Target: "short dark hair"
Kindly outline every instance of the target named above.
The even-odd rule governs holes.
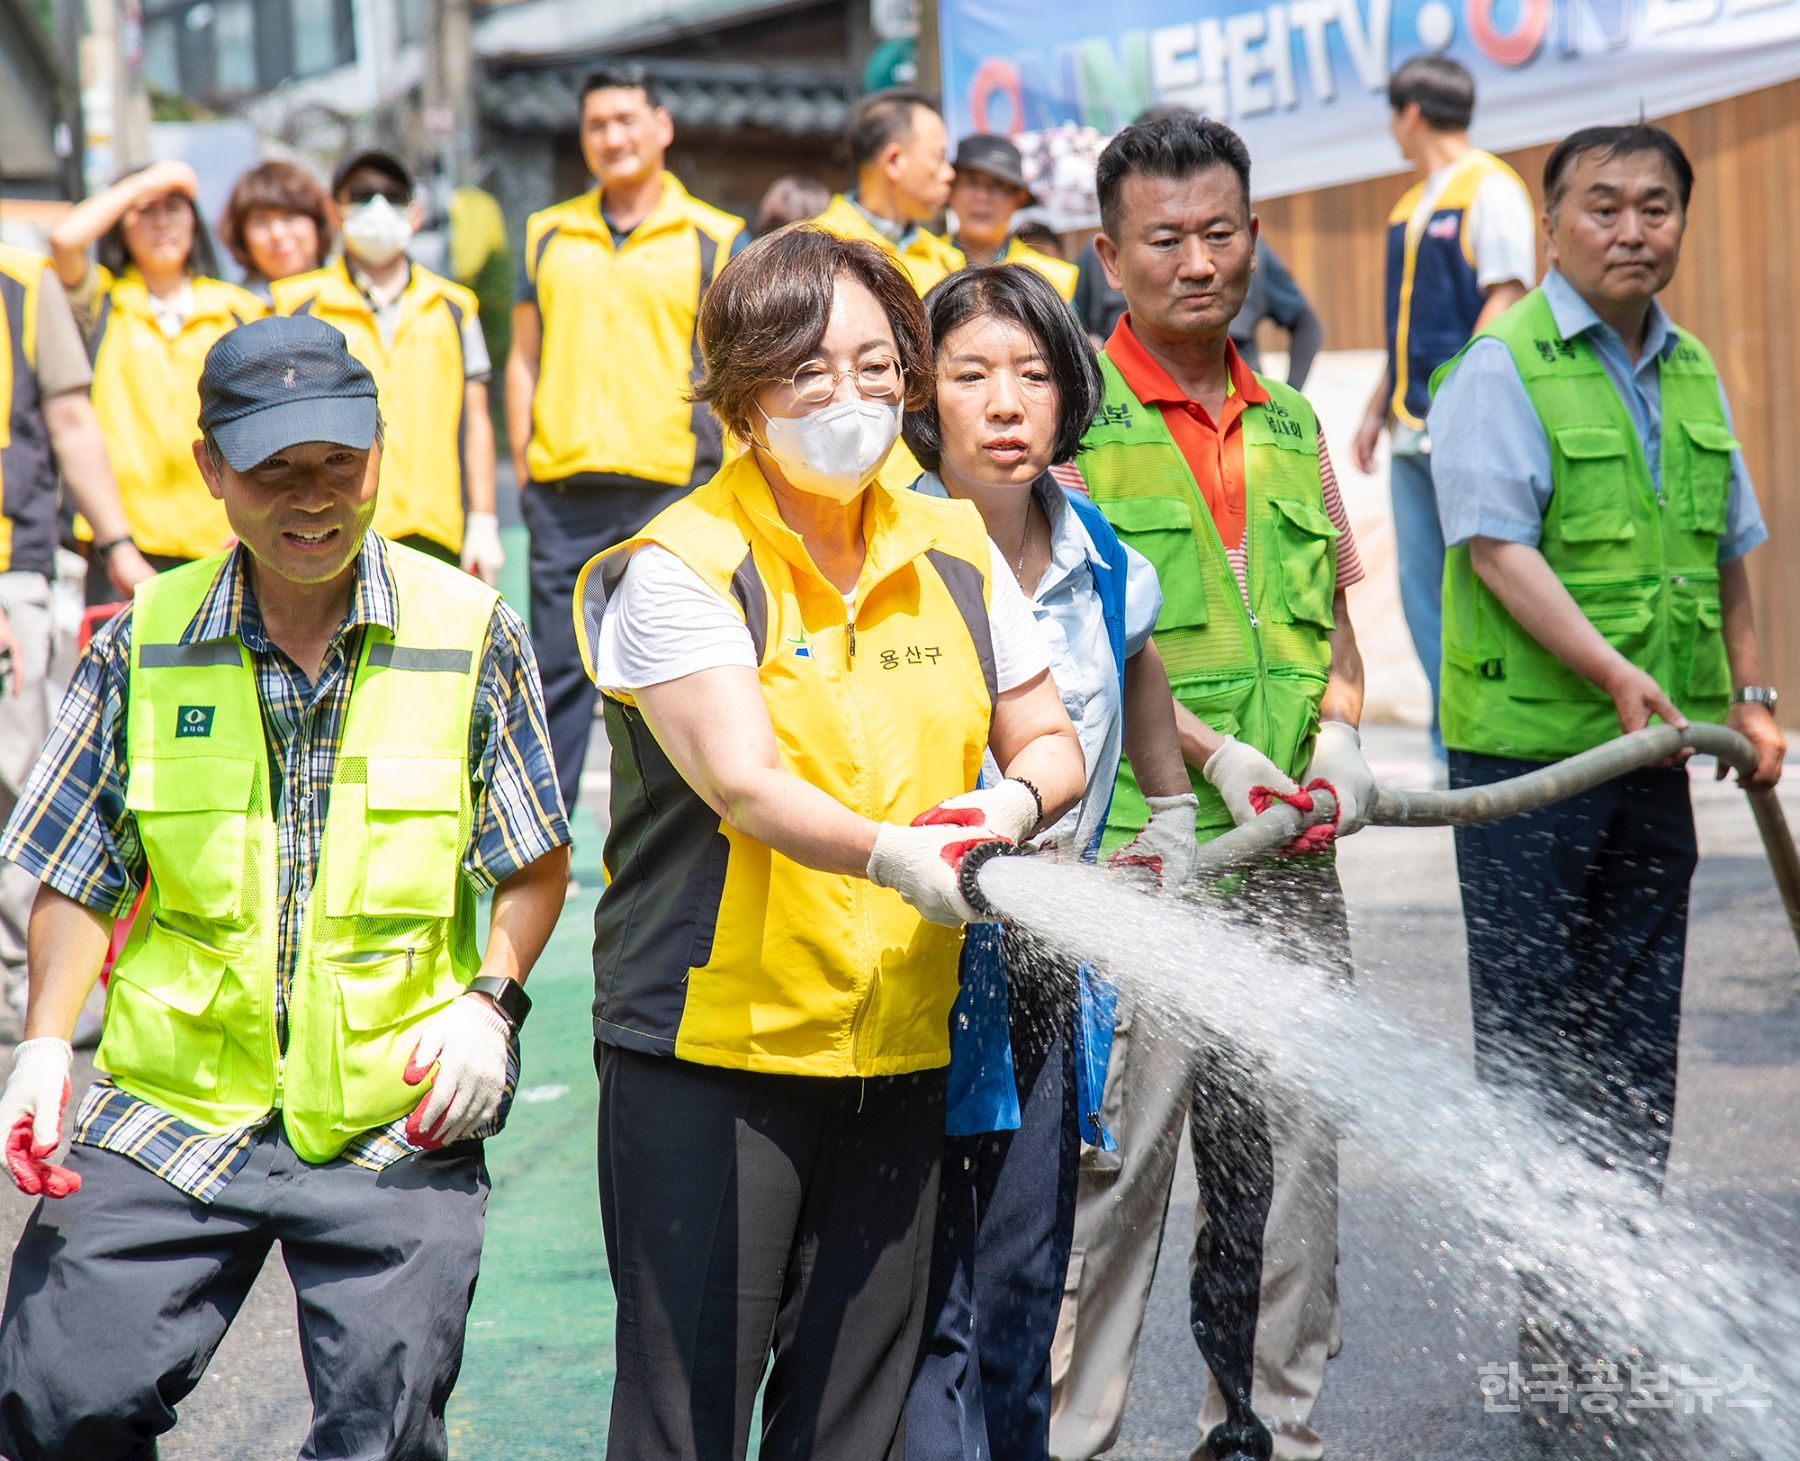
[[[217,235],[240,266],[248,270],[255,268],[244,239],[245,223],[251,213],[266,209],[307,216],[314,222],[319,242],[319,260],[329,257],[333,241],[324,187],[311,173],[293,162],[277,159],[261,163],[238,176],[216,227]]]
[[[1598,153],[1607,158],[1644,152],[1654,152],[1660,155],[1673,173],[1680,202],[1685,214],[1691,197],[1694,180],[1693,167],[1684,150],[1672,135],[1662,128],[1642,121],[1634,124],[1590,127],[1571,134],[1555,147],[1546,161],[1544,175],[1544,205],[1547,211],[1554,211],[1566,190],[1568,173],[1577,158],[1588,153]]]
[[[643,92],[650,107],[654,109],[664,105],[649,69],[638,62],[619,62],[591,70],[583,80],[578,106],[583,112],[588,95],[596,91],[614,89],[635,89]]]
[[[907,136],[912,129],[914,111],[921,108],[934,112],[940,111],[937,98],[916,89],[897,87],[874,92],[861,98],[852,109],[847,125],[846,138],[852,169],[858,171],[879,156],[888,145]]]
[[[218,257],[197,202],[185,194],[176,194],[192,213],[194,223],[193,236],[184,271],[191,277],[217,277],[219,272]],[[133,263],[124,236],[123,216],[101,236],[96,245],[96,262],[117,278]],[[125,170],[114,182],[120,182],[145,170],[141,167]]]
[[[710,405],[726,428],[742,439],[750,439],[755,396],[763,387],[784,379],[816,353],[829,321],[838,278],[846,275],[868,288],[880,305],[894,333],[905,384],[905,406],[920,406],[933,389],[929,327],[915,287],[878,247],[864,241],[843,239],[810,224],[793,224],[756,241],[726,264],[704,296],[698,322],[704,371],[690,399]]]
[[[1103,230],[1110,238],[1117,239],[1122,186],[1127,177],[1141,175],[1181,180],[1222,165],[1230,168],[1239,179],[1247,211],[1250,197],[1250,155],[1240,136],[1226,124],[1183,110],[1125,128],[1115,136],[1102,153],[1097,166],[1096,180]]]
[[[1436,131],[1451,132],[1466,131],[1471,124],[1475,101],[1475,85],[1470,72],[1456,60],[1441,55],[1421,55],[1406,61],[1392,75],[1388,84],[1388,99],[1391,110],[1398,112],[1408,105],[1416,103],[1426,124]]]
[[[959,271],[936,284],[924,299],[935,349],[939,350],[954,331],[977,318],[990,317],[1015,323],[1040,345],[1058,394],[1058,425],[1052,460],[1059,463],[1072,459],[1103,401],[1103,383],[1091,346],[1069,306],[1043,276],[1027,265],[1002,263]],[[907,412],[902,429],[905,442],[926,470],[939,470],[943,446],[935,386],[926,400]]]

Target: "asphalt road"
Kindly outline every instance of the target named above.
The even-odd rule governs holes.
[[[1800,1159],[1800,966],[1746,809],[1737,793],[1695,780],[1703,857],[1695,886],[1673,1180],[1684,1190],[1708,1199],[1757,1192],[1791,1204]],[[1445,1235],[1441,1223],[1426,1224],[1384,1184],[1384,1153],[1353,1138],[1344,1144],[1340,1279],[1344,1305],[1344,1350],[1330,1368],[1317,1418],[1333,1461],[1500,1461],[1519,1455],[1513,1417],[1484,1415],[1475,1368],[1511,1359],[1476,1322],[1458,1324],[1430,1259]],[[1468,1044],[1469,1016],[1453,859],[1448,832],[1370,829],[1346,841],[1340,862],[1352,914],[1362,996],[1432,1034]],[[294,1331],[292,1291],[278,1262],[271,1261],[161,1452],[168,1461],[293,1456],[306,1427],[308,1409]],[[1181,1458],[1194,1444],[1201,1375],[1185,1316],[1186,1240],[1192,1226],[1193,1182],[1184,1171],[1178,1187],[1117,1457]],[[600,1243],[592,1208],[592,1176],[575,1147],[567,1159],[568,1240],[584,1252]],[[1367,738],[1372,761],[1383,780],[1418,776],[1424,737],[1417,732],[1376,729]],[[557,1446],[554,1406],[518,1422],[539,1439],[531,1455],[596,1455],[593,1441]],[[594,813],[603,813],[604,761],[591,759],[578,835],[592,843]],[[0,1193],[0,1235],[9,1247],[31,1205],[7,1186]],[[609,1389],[598,1356],[569,1373],[570,1394]],[[512,1449],[490,1440],[458,1442],[456,1456],[485,1458]],[[520,1106],[514,1124],[547,1120],[558,1102]],[[592,896],[572,902],[563,922],[586,923]],[[1800,777],[1793,777],[1787,814],[1800,828]],[[576,1086],[566,1100],[591,1107],[592,1086]],[[490,1224],[508,1199],[503,1184],[496,1188]]]

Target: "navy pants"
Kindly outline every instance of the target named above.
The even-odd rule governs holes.
[[[550,483],[528,482],[521,493],[521,511],[529,531],[530,632],[542,682],[547,725],[564,805],[573,813],[591,731],[598,691],[583,667],[575,635],[573,597],[577,576],[590,558],[635,534],[653,517],[687,493],[688,488],[619,477],[583,476]]]
[[[1698,857],[1686,770],[1650,767],[1537,811],[1456,831],[1455,839],[1467,936],[1478,1076],[1485,1082],[1522,1091],[1596,1158],[1620,1160],[1660,1186],[1671,1139],[1689,888]],[[1451,751],[1451,786],[1487,785],[1538,768],[1542,763]]]
[[[1079,1153],[1072,1038],[1076,1009],[1074,972],[1023,957],[1016,941],[1008,939],[1009,1027],[1021,1113],[1019,1130],[945,1139],[923,1342],[907,1406],[906,1455],[914,1461],[1041,1461],[1048,1455],[1051,1400],[1050,1357],[1072,1244]]]

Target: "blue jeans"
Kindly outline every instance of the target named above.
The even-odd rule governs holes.
[[[1445,754],[1439,721],[1442,621],[1442,594],[1445,548],[1431,477],[1429,454],[1395,455],[1390,458],[1390,482],[1400,588],[1405,621],[1429,684],[1431,707],[1430,731],[1434,754],[1441,760]]]

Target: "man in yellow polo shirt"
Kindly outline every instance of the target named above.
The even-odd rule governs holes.
[[[1010,140],[996,135],[978,134],[963,138],[956,152],[950,201],[957,227],[953,242],[968,264],[1021,263],[1041,273],[1067,301],[1073,297],[1078,276],[1076,265],[1028,246],[1013,229],[1018,211],[1039,202],[1024,177],[1022,154]]]
[[[708,408],[687,401],[699,360],[696,325],[700,300],[718,271],[749,239],[742,220],[694,198],[664,166],[674,124],[641,65],[618,65],[589,75],[581,99],[580,136],[584,159],[598,187],[530,216],[507,372],[507,423],[530,543],[530,615],[558,774],[566,804],[574,807],[598,693],[581,665],[569,608],[578,573],[589,559],[631,536],[692,486],[709,479],[721,463],[722,433]]]
[[[920,92],[895,87],[860,99],[851,113],[846,138],[857,182],[853,192],[836,195],[816,223],[840,237],[862,239],[883,248],[909,276],[921,295],[966,262],[954,245],[925,227],[944,212],[954,175],[947,158],[947,131],[934,102]]]
[[[386,422],[383,483],[374,524],[383,536],[455,564],[495,585],[504,560],[495,508],[495,451],[487,388],[491,367],[473,292],[410,261],[407,251],[421,216],[410,172],[396,155],[380,148],[346,154],[333,173],[332,209],[344,242],[344,256],[326,268],[274,282],[270,291],[278,313],[311,315],[337,328],[378,383]]]

